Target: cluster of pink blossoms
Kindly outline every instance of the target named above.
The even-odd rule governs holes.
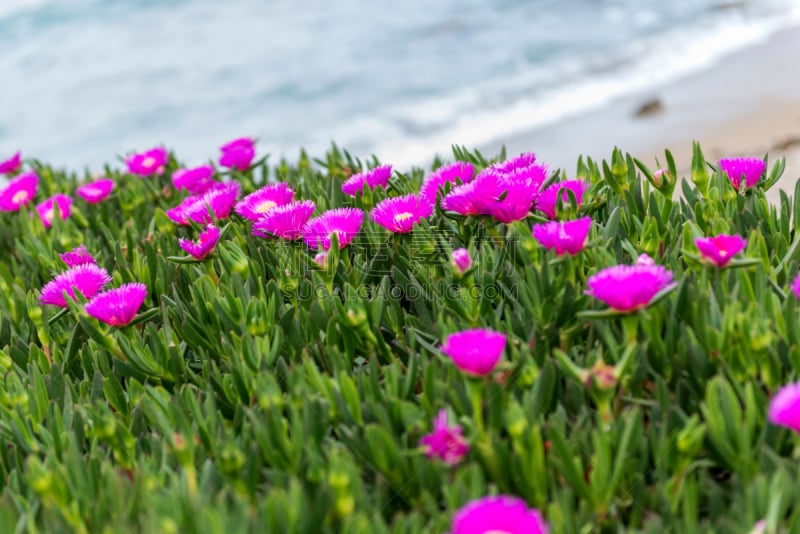
[[[40,303],[66,308],[68,304],[66,298],[77,299],[76,292],[89,301],[84,308],[87,314],[107,324],[117,327],[125,326],[132,322],[147,296],[147,287],[140,283],[128,283],[106,291],[101,291],[113,279],[106,270],[96,264],[96,259],[87,251],[86,246],[82,245],[70,251],[59,255],[68,268],[42,287],[40,294]]]

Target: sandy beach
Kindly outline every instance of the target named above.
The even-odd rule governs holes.
[[[601,109],[570,118],[549,126],[488,144],[481,149],[494,154],[504,143],[510,154],[532,149],[552,166],[566,169],[569,176],[573,174],[578,156],[582,154],[597,159],[608,159],[614,147],[618,146],[654,168],[656,156],[663,162],[663,150],[670,149],[683,176],[687,176],[690,167],[692,140],[700,141],[707,159],[712,161],[724,157],[769,155],[771,162],[780,157],[786,157],[786,168],[782,180],[768,193],[771,200],[777,199],[779,187],[791,193],[800,175],[800,68],[800,26],[778,32],[762,42],[724,57],[715,65],[703,71],[672,82],[656,90],[623,98]],[[637,116],[637,110],[645,104],[657,100],[661,108],[649,114]]]

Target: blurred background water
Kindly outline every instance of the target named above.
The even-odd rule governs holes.
[[[402,165],[428,162],[434,153],[448,154],[451,143],[477,146],[599,106],[628,93],[645,91],[689,72],[709,66],[726,53],[759,40],[800,19],[798,0],[472,0],[405,0],[393,3],[359,0],[289,2],[279,0],[0,0],[0,159],[21,148],[25,155],[77,170],[88,167],[96,170],[119,155],[161,144],[177,151],[179,158],[194,164],[217,156],[217,146],[231,138],[247,134],[259,139],[258,152],[295,158],[301,146],[319,155],[334,141],[362,158],[374,153],[387,162]]]

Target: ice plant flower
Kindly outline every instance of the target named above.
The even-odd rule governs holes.
[[[68,306],[63,294],[65,290],[69,296],[75,300],[75,289],[88,300],[94,297],[105,285],[111,281],[111,277],[106,270],[93,264],[85,263],[73,267],[55,277],[42,288],[40,298],[40,303],[64,307]]]
[[[220,149],[222,153],[218,163],[223,167],[228,168],[234,168],[242,172],[247,170],[255,156],[255,144],[252,138],[242,137],[224,144]]]
[[[392,172],[392,165],[383,165],[367,171],[353,175],[343,183],[341,189],[344,194],[355,197],[357,193],[361,193],[364,183],[369,189],[373,189],[379,185],[385,187],[390,179]]]
[[[448,426],[447,410],[441,409],[433,422],[433,432],[425,435],[421,438],[420,443],[425,449],[426,455],[430,458],[436,457],[442,460],[449,465],[455,465],[462,461],[469,451],[469,445],[462,433],[461,425]]]
[[[13,156],[3,161],[0,161],[0,174],[12,174],[18,171],[22,165],[21,160],[21,154],[18,150]]]
[[[97,295],[88,302],[85,307],[87,314],[111,326],[119,327],[128,325],[134,318],[147,296],[147,287],[141,283],[127,283],[119,287],[104,292]]]
[[[505,174],[514,172],[518,170],[537,166],[536,155],[527,151],[526,153],[522,153],[518,156],[504,162],[499,162],[494,164],[490,167],[498,172]]]
[[[557,255],[562,255],[566,254],[575,255],[579,253],[584,247],[591,227],[592,221],[591,217],[584,217],[579,219],[570,221],[551,221],[547,223],[534,225],[532,232],[533,237],[543,246],[550,250],[554,250]]]
[[[214,249],[220,237],[220,230],[214,225],[209,223],[203,231],[199,234],[197,243],[187,239],[179,238],[179,245],[186,253],[199,260],[206,258]]]
[[[388,198],[383,200],[376,205],[370,213],[370,216],[374,222],[395,233],[407,233],[411,231],[414,225],[429,214],[426,203],[422,202],[417,196],[413,194],[403,196]]]
[[[471,258],[469,252],[466,248],[458,248],[452,252],[451,260],[454,267],[462,274],[468,270],[471,266]]]
[[[360,230],[364,216],[364,212],[356,208],[337,208],[324,212],[321,216],[311,219],[304,227],[302,231],[303,240],[313,250],[322,249],[328,251],[331,246],[331,235],[336,234],[340,250],[350,244]]]
[[[5,211],[18,211],[24,205],[32,201],[35,196],[37,191],[39,178],[34,171],[29,171],[10,180],[5,188],[0,193],[0,210]]]
[[[175,223],[183,225],[189,225],[189,220],[187,214],[187,209],[199,200],[203,195],[192,195],[183,200],[179,205],[169,209],[164,213]]]
[[[315,203],[310,200],[292,202],[273,208],[256,221],[253,226],[253,234],[262,237],[276,236],[288,240],[296,240],[301,237],[303,228],[309,220],[315,209]]]
[[[470,375],[481,376],[490,374],[501,358],[506,344],[506,335],[489,329],[471,329],[449,335],[440,349],[444,354],[451,358],[457,367],[462,371]]]
[[[40,218],[46,228],[50,228],[55,217],[55,209],[58,208],[61,220],[65,220],[70,216],[72,200],[70,196],[62,194],[57,194],[36,205],[36,209]]]
[[[71,250],[71,251],[60,254],[61,260],[69,267],[85,264],[96,264],[96,262],[92,255],[88,253],[85,245],[81,245]]]
[[[768,418],[771,423],[789,428],[796,432],[800,433],[800,382],[788,384],[779,390],[771,400],[768,410]]]
[[[743,187],[748,189],[756,185],[764,173],[767,164],[762,160],[758,158],[751,157],[749,158],[727,158],[720,160],[719,164],[720,168],[725,174],[733,186],[738,191]]]
[[[126,159],[127,168],[130,173],[142,177],[146,177],[155,174],[160,174],[164,172],[164,169],[168,162],[169,153],[164,147],[157,147],[144,152],[135,154]]]
[[[174,171],[171,178],[173,185],[176,189],[184,189],[193,194],[203,194],[214,186],[220,183],[213,179],[215,168],[210,165],[202,165],[194,168],[181,168]]]
[[[183,213],[188,220],[202,224],[207,224],[212,222],[212,213],[214,219],[220,220],[228,217],[237,201],[240,190],[240,185],[236,182],[226,182],[215,186],[188,205]]]
[[[790,287],[795,296],[799,299],[800,299],[800,273],[798,273],[794,279]]]
[[[585,293],[602,301],[612,308],[619,311],[628,312],[646,307],[657,294],[673,285],[673,274],[663,267],[641,261],[641,256],[635,265],[619,265],[606,268],[588,278],[587,283],[589,288]]]
[[[472,181],[474,176],[474,168],[471,163],[456,161],[457,162],[442,166],[430,175],[426,177],[422,184],[419,192],[419,196],[422,200],[427,202],[432,206],[436,206],[437,194],[441,187],[448,183],[456,184],[459,180],[462,184]]]
[[[257,221],[265,214],[275,207],[285,205],[293,201],[294,192],[287,183],[280,183],[267,185],[246,196],[235,205],[235,212],[242,217],[253,221]]]
[[[493,167],[485,169],[472,181],[452,189],[442,202],[443,209],[465,215],[489,215],[502,222],[507,223],[525,218],[539,193],[539,188],[547,175],[543,165],[517,168],[503,174]]]
[[[502,495],[479,498],[469,502],[454,514],[450,534],[548,534],[548,526],[537,509],[529,508],[523,500],[513,496]]]
[[[535,209],[544,213],[548,218],[552,219],[556,218],[556,208],[560,193],[562,202],[566,202],[570,199],[568,191],[573,191],[577,204],[576,209],[583,203],[583,196],[588,188],[588,184],[581,180],[567,180],[552,184],[542,191],[536,201]]]
[[[495,191],[490,200],[486,204],[486,213],[500,222],[507,223],[524,219],[529,213],[532,205],[539,193],[540,181],[532,179],[527,176],[506,175],[498,179],[495,185]]]
[[[695,243],[703,259],[721,268],[727,265],[733,257],[745,248],[747,241],[738,235],[728,235],[722,234],[717,236],[696,238]]]
[[[95,204],[100,202],[109,196],[114,187],[114,182],[112,179],[102,178],[78,187],[75,193],[87,202],[91,204]]]

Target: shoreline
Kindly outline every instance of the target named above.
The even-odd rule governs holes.
[[[663,164],[665,148],[672,152],[682,177],[687,176],[691,161],[692,140],[699,141],[707,160],[714,161],[723,157],[768,155],[771,163],[779,157],[786,157],[786,168],[780,181],[767,195],[770,200],[777,200],[779,188],[793,194],[794,184],[800,176],[800,90],[800,72],[791,66],[800,64],[800,25],[780,30],[763,41],[724,57],[710,68],[673,81],[658,88],[618,99],[603,108],[565,119],[557,123],[478,146],[483,153],[496,153],[504,144],[509,155],[532,150],[552,168],[565,168],[568,176],[573,175],[579,155],[599,160],[610,158],[615,145],[655,169],[657,157]],[[636,116],[637,108],[650,101],[658,101],[661,109],[644,116]]]

